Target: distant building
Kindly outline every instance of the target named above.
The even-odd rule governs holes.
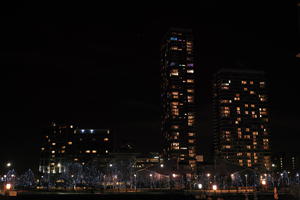
[[[175,160],[177,167],[189,168],[192,170],[196,170],[196,153],[197,155],[196,126],[195,99],[195,71],[193,56],[193,39],[191,30],[179,29],[171,29],[165,36],[161,48],[161,76],[162,80],[161,84],[162,94],[161,92],[163,110],[162,115],[162,132],[164,139],[164,155],[167,160]]]
[[[58,125],[53,123],[48,132],[48,134],[44,136],[44,141],[41,148],[41,156],[39,168],[39,173],[49,173],[53,174],[58,173],[62,173],[65,168],[63,163],[73,162],[77,162],[83,165],[95,158],[107,156],[111,153],[113,147],[112,142],[112,137],[109,129],[79,129],[71,125]]]
[[[272,168],[276,170],[281,172],[284,171],[295,172],[300,170],[300,157],[299,153],[278,153],[272,156]]]
[[[214,79],[214,92],[213,96],[214,110],[214,122],[215,144],[215,153],[218,158],[225,159],[240,166],[245,167],[262,168],[271,169],[270,144],[269,111],[267,91],[267,85],[264,73],[260,71],[240,70],[223,69],[216,73]]]

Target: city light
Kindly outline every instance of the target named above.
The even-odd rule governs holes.
[[[9,183],[8,182],[5,186],[6,190],[10,190],[12,187],[13,186]]]
[[[134,174],[134,178],[135,177],[138,175]]]
[[[215,192],[217,189],[217,185],[214,184],[212,187]]]
[[[266,180],[264,178],[261,183],[263,184],[261,185],[266,185]]]
[[[202,189],[203,185],[199,183],[198,185],[198,189]]]
[[[176,176],[176,174],[174,173],[172,175],[174,179]]]
[[[163,168],[164,166],[164,164],[160,164],[160,167]]]
[[[114,165],[110,164],[109,163],[109,167],[112,167]]]
[[[151,177],[154,175],[150,174],[148,175]]]
[[[5,165],[8,167],[11,167],[12,166],[11,162],[9,162]]]
[[[211,174],[209,173],[207,173],[207,177],[210,177]]]

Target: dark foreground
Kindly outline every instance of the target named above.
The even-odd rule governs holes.
[[[23,194],[18,194],[18,196],[0,196],[0,199],[7,200],[145,200],[199,200],[203,199],[208,200],[256,200],[254,199],[261,200],[273,200],[274,198],[272,194],[258,194],[257,197],[254,197],[253,194],[248,194],[248,198],[243,194],[217,194],[219,195],[211,194],[206,194],[206,195],[198,193],[199,194],[183,193],[126,193],[102,194],[75,193],[61,193],[57,192],[55,193],[41,193],[29,194],[31,193]],[[297,200],[296,198],[290,195],[286,194],[282,194],[278,196],[280,200]]]

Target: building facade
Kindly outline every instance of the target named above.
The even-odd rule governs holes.
[[[106,129],[79,129],[71,125],[58,125],[53,123],[47,132],[43,139],[43,144],[41,148],[41,156],[39,168],[39,173],[49,173],[54,174],[63,172],[65,168],[65,163],[79,163],[83,165],[96,158],[107,156],[111,153],[113,148],[112,139],[111,135],[110,130]]]
[[[272,158],[272,168],[276,171],[277,171],[281,172],[286,171],[294,173],[299,172],[300,168],[300,157],[299,153],[289,153],[281,152],[283,153],[278,153],[273,155]]]
[[[176,160],[177,168],[182,167],[189,168],[193,170],[196,168],[196,130],[195,95],[195,82],[193,52],[193,39],[191,30],[171,29],[164,37],[161,48],[161,81],[162,115],[162,134],[164,138],[164,157],[168,160]]]
[[[264,73],[259,71],[223,69],[216,73],[214,79],[213,95],[214,115],[215,154],[219,158],[224,159],[243,167],[262,168],[271,169],[270,144],[270,138],[268,97],[267,96],[267,86]]]

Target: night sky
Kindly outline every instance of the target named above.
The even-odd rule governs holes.
[[[221,68],[232,68],[264,70],[268,77],[271,114],[272,147],[274,151],[298,151],[299,118],[299,61],[295,57],[299,40],[297,32],[296,6],[277,4],[264,5],[251,3],[229,5],[228,2],[220,4],[214,1],[198,4],[190,4],[186,1],[155,4],[145,2],[136,5],[127,3],[110,5],[81,3],[55,3],[50,4],[34,2],[29,3],[1,5],[0,29],[1,33],[0,45],[1,93],[1,130],[0,163],[10,160],[14,163],[16,169],[20,172],[27,168],[37,169],[38,164],[40,141],[44,130],[53,121],[71,123],[83,128],[110,128],[118,139],[117,144],[128,141],[132,142],[139,152],[160,151],[162,140],[160,132],[160,46],[163,35],[171,27],[192,28],[195,39],[195,52],[197,83],[197,105],[199,125],[198,131],[200,142],[200,150],[210,156],[212,148],[212,111],[211,98],[212,74]]]

